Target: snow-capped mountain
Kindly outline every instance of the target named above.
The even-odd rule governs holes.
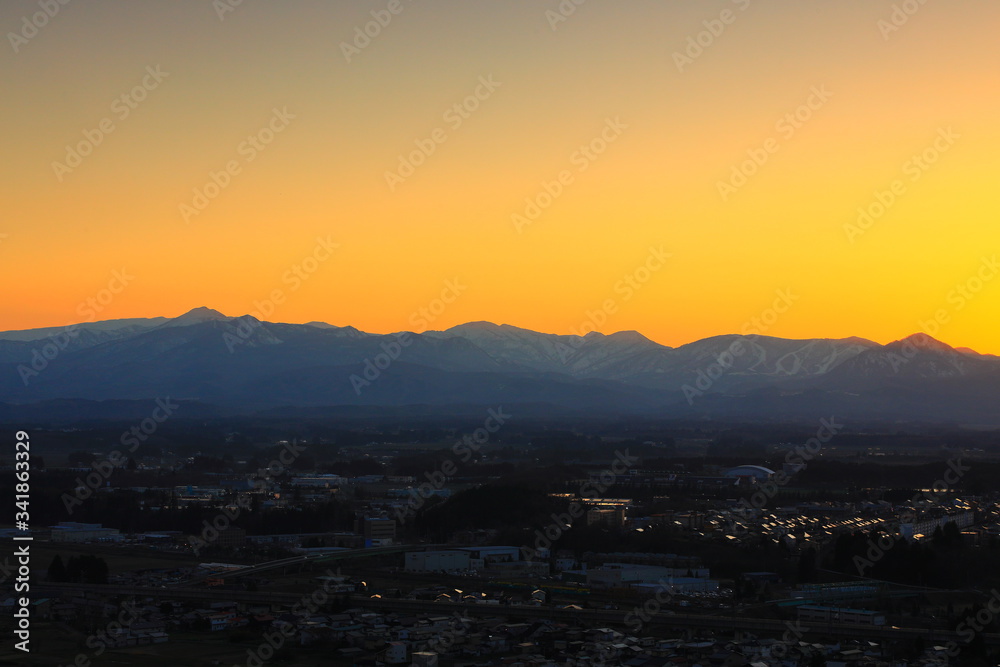
[[[234,318],[202,306],[178,317],[86,323],[62,328],[0,333],[0,401],[16,406],[53,399],[136,400],[165,396],[244,410],[286,406],[536,403],[593,414],[638,412],[680,416],[733,415],[753,417],[821,415],[834,409],[863,418],[946,420],[1000,423],[995,406],[1000,398],[1000,358],[952,348],[921,333],[884,346],[861,338],[792,340],[765,336],[716,336],[671,349],[632,331],[578,336],[541,333],[504,324],[473,322],[442,331],[380,335],[318,322],[291,324],[261,321],[249,315]]]

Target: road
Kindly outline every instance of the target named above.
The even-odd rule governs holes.
[[[202,573],[179,583],[178,587],[189,586],[209,578],[226,579],[234,579],[242,577],[280,569],[293,568],[308,564],[317,564],[359,558],[400,553],[422,549],[444,548],[444,545],[394,545],[383,547],[372,547],[356,549],[346,549],[330,552],[305,554],[266,562],[237,569]]]

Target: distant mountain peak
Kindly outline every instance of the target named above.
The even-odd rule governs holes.
[[[634,330],[627,330],[623,331],[619,331],[608,335],[608,338],[618,341],[626,341],[636,343],[642,343],[654,345],[659,345],[639,332]]]
[[[338,336],[359,338],[369,336],[365,333],[352,326],[337,326],[321,321],[312,321],[300,326],[306,326],[315,328]]]
[[[910,345],[923,350],[942,352],[956,352],[956,349],[938,340],[923,332],[917,332],[900,340],[889,343],[886,347],[891,348],[900,347]]]
[[[487,321],[473,321],[452,327],[450,330],[456,329],[469,330],[482,330],[491,331],[500,328],[500,325]]]
[[[840,339],[842,342],[847,343],[859,345],[867,347],[881,347],[878,343],[862,337],[855,336],[851,336],[846,338]]]
[[[213,321],[227,321],[231,319],[218,311],[207,307],[197,307],[171,320],[162,326],[164,327],[181,326],[185,326]]]
[[[468,334],[470,332],[478,332],[508,336],[513,335],[544,336],[549,335],[508,324],[498,324],[487,321],[474,321],[457,325],[440,332],[445,334],[454,335]]]

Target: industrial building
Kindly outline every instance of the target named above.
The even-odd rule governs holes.
[[[517,561],[520,557],[520,552],[518,547],[505,546],[478,546],[476,547],[463,547],[458,550],[469,552],[470,556],[470,567],[473,569],[482,569],[492,564],[506,562]]]
[[[355,530],[363,536],[365,546],[387,546],[393,544],[396,537],[396,523],[395,519],[384,517],[361,517],[356,520]]]
[[[99,524],[91,524],[75,522],[61,522],[51,528],[51,542],[74,542],[105,541],[116,541],[122,539],[118,529],[106,528]]]
[[[662,592],[673,595],[686,594],[697,592],[713,592],[719,590],[719,583],[713,579],[685,577],[672,577],[656,583],[644,583],[632,584],[631,588],[641,592],[653,593]]]

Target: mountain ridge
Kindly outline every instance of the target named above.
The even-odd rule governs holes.
[[[455,403],[532,403],[580,412],[652,413],[687,417],[821,415],[834,407],[860,418],[956,420],[1000,424],[994,406],[1000,399],[1000,358],[957,349],[920,332],[885,345],[857,337],[801,339],[729,334],[710,337],[674,348],[662,345],[634,331],[577,335],[541,333],[506,324],[471,322],[440,331],[373,334],[318,322],[295,324],[262,321],[249,315],[231,317],[201,306],[175,318],[110,320],[46,331],[46,336],[22,332],[13,338],[0,333],[0,402],[16,406],[63,400],[132,400],[163,396],[228,409],[272,409],[280,407],[443,405]]]
[[[0,331],[0,340],[37,340],[70,329],[114,330],[114,328],[138,325],[142,328],[151,328],[172,322],[177,323],[194,323],[205,319],[232,320],[252,315],[229,316],[207,306],[195,307],[176,317],[157,316],[148,318],[120,318],[64,325]],[[448,333],[467,328],[484,329],[494,328],[524,332],[546,336],[560,336],[584,338],[589,335],[608,337],[632,335],[666,349],[677,349],[652,340],[637,330],[623,330],[606,334],[594,331],[585,335],[544,333],[506,323],[498,324],[485,320],[479,320],[459,324],[444,330],[428,330],[422,333]],[[742,337],[752,336],[767,339],[794,341],[838,341],[874,345],[881,345],[864,337],[851,336],[844,338],[782,338],[760,334],[731,334],[718,334],[684,344],[678,347],[725,336]],[[981,356],[998,356],[979,352],[967,347],[953,347],[922,332],[917,332],[887,344],[902,343],[910,339],[928,338],[949,349]],[[365,335],[390,335],[365,332],[350,325],[344,326],[333,325],[323,321],[314,320],[301,324],[270,322],[274,324],[290,324],[296,326],[311,326],[323,329],[350,329]]]

